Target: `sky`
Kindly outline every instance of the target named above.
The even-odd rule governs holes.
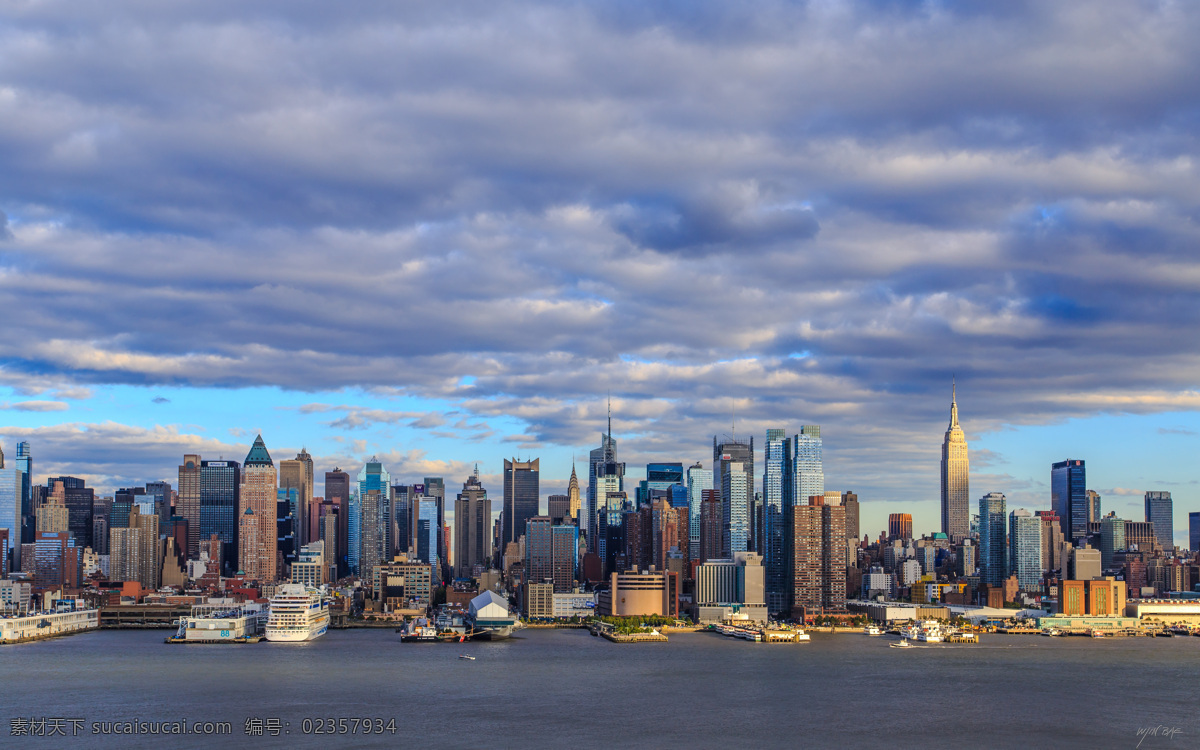
[[[865,530],[876,535],[891,512],[912,512],[916,531],[937,531],[940,451],[954,379],[971,452],[971,496],[1004,491],[1011,507],[1048,508],[1050,463],[1080,457],[1107,510],[1141,521],[1144,490],[1173,491],[1177,542],[1186,546],[1187,512],[1200,510],[1195,454],[1200,440],[1200,181],[1197,174],[1200,91],[1200,5],[1183,2],[837,2],[409,2],[67,2],[0,1],[0,445],[11,459],[17,440],[33,444],[36,475],[81,475],[102,490],[175,477],[183,452],[242,459],[258,431],[277,460],[307,447],[319,473],[379,456],[397,480],[443,475],[452,488],[476,466],[497,499],[503,457],[541,457],[543,495],[564,490],[571,465],[599,442],[611,393],[614,433],[634,479],[649,461],[711,462],[712,435],[764,436],[767,428],[822,425],[827,487],[859,493]]]

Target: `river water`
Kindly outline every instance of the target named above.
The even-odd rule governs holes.
[[[338,630],[307,644],[165,645],[165,631],[102,631],[0,649],[1,747],[418,747],[531,748],[554,747],[773,748],[1113,747],[1200,748],[1200,637],[1104,639],[984,635],[981,644],[889,649],[890,637],[814,634],[810,644],[753,644],[706,633],[672,634],[668,643],[614,644],[579,630],[525,630],[509,641],[460,644],[402,644],[392,630]],[[123,721],[230,722],[233,733],[220,737],[93,734],[94,724]],[[78,738],[12,736],[13,719],[83,719]],[[316,720],[365,718],[384,733],[318,736]],[[269,735],[275,719],[280,735]]]

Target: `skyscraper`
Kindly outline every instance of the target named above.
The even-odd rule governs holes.
[[[764,581],[766,605],[771,613],[783,612],[787,606],[790,578],[784,546],[785,531],[784,526],[784,486],[786,451],[786,431],[782,429],[767,429],[764,447],[764,473],[762,483],[764,519]]]
[[[888,520],[888,530],[889,540],[906,539],[913,539],[912,524],[912,518],[911,514],[905,513],[894,513],[889,515]]]
[[[301,503],[301,489],[296,487],[281,487],[277,488],[276,517],[276,535],[277,569],[280,579],[290,577],[289,566],[296,561],[300,546],[297,542],[299,534],[297,519],[298,510]]]
[[[547,514],[555,524],[561,524],[565,522],[574,522],[575,519],[570,515],[569,500],[568,495],[558,494],[553,494],[548,496],[547,501]]]
[[[438,530],[445,530],[445,485],[443,477],[424,477],[424,484],[425,488],[424,493],[427,497],[435,498],[437,505]],[[439,531],[438,538],[438,558],[440,563],[445,563],[449,561],[448,555],[449,535]],[[538,512],[535,504],[534,513]],[[439,574],[438,579],[442,579]]]
[[[436,574],[440,567],[440,562],[437,555],[438,543],[437,538],[440,534],[440,530],[437,526],[437,503],[435,498],[429,498],[422,495],[417,495],[412,498],[416,521],[416,539],[414,545],[415,552],[418,559],[432,566]]]
[[[1068,460],[1052,464],[1051,491],[1051,507],[1060,518],[1064,538],[1075,544],[1081,544],[1088,534],[1088,505],[1086,491],[1086,469],[1084,460]]]
[[[240,465],[237,461],[221,460],[199,461],[198,498],[198,522],[197,559],[202,543],[216,535],[221,543],[222,562],[229,572],[236,570],[239,563],[240,519],[239,515],[241,483]],[[189,543],[192,536],[192,528],[190,520],[188,529]],[[275,531],[272,525],[271,534]]]
[[[752,508],[754,504],[754,464],[753,437],[748,444],[732,438],[720,444],[714,435],[713,475],[714,489],[718,489],[721,501],[723,519],[722,542],[722,556],[730,559],[735,552],[753,551],[749,547],[752,539]]]
[[[856,493],[849,491],[842,493],[842,504],[846,509],[846,516],[847,538],[856,542],[858,541],[861,533],[860,528],[860,510],[858,497]]]
[[[372,456],[364,465],[357,477],[357,494],[360,505],[359,528],[360,550],[360,575],[365,578],[371,575],[371,569],[361,563],[361,558],[366,556],[365,548],[369,543],[373,545],[378,544],[377,557],[375,551],[371,552],[372,559],[371,564],[376,565],[390,561],[395,550],[395,536],[390,475],[376,456]],[[365,506],[368,500],[367,494],[372,491],[378,492],[377,507],[372,509],[372,519],[368,520]],[[367,540],[368,528],[371,539]]]
[[[1102,572],[1114,568],[1114,552],[1126,549],[1125,536],[1125,521],[1114,516],[1101,519],[1101,538],[1100,547]]]
[[[524,534],[527,520],[538,514],[540,498],[540,459],[523,462],[504,459],[503,521],[504,544],[515,542]]]
[[[682,464],[678,462],[666,463],[648,463],[646,469],[646,479],[639,483],[637,502],[642,503],[650,503],[650,490],[664,490],[669,491],[672,486],[684,484],[684,470]]]
[[[980,582],[992,586],[1001,586],[1008,575],[1007,552],[1006,498],[1002,493],[992,492],[981,497],[979,501],[979,556]]]
[[[279,461],[279,488],[297,490],[297,501],[294,513],[294,525],[296,532],[296,547],[297,555],[301,546],[308,543],[308,515],[314,492],[314,468],[312,458],[304,449],[293,459]]]
[[[145,484],[145,494],[153,500],[154,512],[159,516],[159,529],[163,531],[169,529],[172,512],[171,502],[172,488],[169,482],[158,481]]]
[[[811,504],[797,505],[785,508],[788,530],[784,538],[788,552],[792,586],[790,606],[792,617],[798,619],[823,614],[844,612],[846,595],[846,546],[845,507],[825,505],[823,496],[813,496]]]
[[[326,555],[335,561],[339,578],[349,573],[347,558],[349,543],[349,531],[350,479],[348,474],[335,466],[335,470],[325,472],[324,496],[327,502],[333,503],[336,508],[336,545],[326,547]]]
[[[481,485],[477,467],[475,473],[468,477],[455,501],[455,540],[454,544],[455,576],[461,578],[471,578],[474,566],[479,565],[487,568],[492,557],[491,534],[491,503],[485,488]]]
[[[723,559],[722,550],[722,513],[719,493],[714,489],[703,489],[700,516],[700,533],[698,541],[699,554],[697,559],[702,563],[715,559]]]
[[[713,489],[713,475],[711,470],[703,468],[702,464],[698,462],[687,470],[687,489],[690,514],[689,525],[690,542],[689,547],[691,560],[700,560],[701,509],[704,491]]]
[[[29,442],[17,442],[15,463],[17,469],[22,472],[21,484],[19,493],[20,507],[20,512],[25,519],[31,519],[35,513],[32,500],[32,485],[33,469],[31,449]],[[32,525],[27,521],[24,525],[26,529],[23,537],[18,537],[13,545],[19,547],[21,542],[29,543],[33,541]],[[2,451],[0,451],[0,468],[3,467]]]
[[[363,491],[363,482],[360,475],[358,497],[360,529],[358,538],[360,543],[358,560],[360,580],[373,580],[374,571],[377,566],[389,561],[387,553],[386,518],[385,495],[391,490],[381,490],[377,485]]]
[[[570,592],[574,583],[578,545],[577,529],[572,525],[552,524],[549,516],[534,516],[527,520],[525,555],[526,582],[539,583],[552,582],[555,592],[562,593]]]
[[[568,486],[567,499],[568,497],[568,510],[569,518],[573,520],[580,529],[584,529],[586,525],[585,520],[581,518],[580,514],[581,508],[581,494],[578,480],[573,462],[571,475]]]
[[[239,494],[241,514],[238,545],[239,567],[249,581],[273,582],[277,579],[276,556],[277,522],[277,478],[275,465],[265,446],[262,437],[258,435],[246,457],[243,467]]]
[[[62,482],[65,490],[65,502],[69,516],[69,532],[79,550],[92,546],[92,530],[94,489],[86,487],[85,479],[69,476],[47,478],[46,489],[52,488],[56,482]]]
[[[178,468],[178,489],[176,513],[187,521],[188,539],[186,553],[188,560],[199,559],[201,491],[201,456],[194,454],[186,454],[183,458],[183,462]],[[234,513],[236,517],[236,504]]]
[[[600,496],[603,491],[623,492],[624,464],[617,461],[617,443],[611,435],[611,408],[610,406],[608,433],[602,434],[600,447],[589,451],[589,479],[587,499],[587,509],[588,521],[587,525],[588,547],[589,552],[597,552],[598,548],[597,512],[604,499]]]
[[[952,386],[952,398],[950,422],[944,438],[941,461],[941,507],[942,531],[955,543],[970,535],[969,467],[967,442],[959,423],[956,399],[956,386]]]
[[[1170,492],[1158,491],[1149,491],[1144,494],[1145,516],[1145,521],[1153,525],[1155,535],[1160,546],[1169,553],[1174,549],[1173,526],[1173,504]]]
[[[1009,554],[1010,572],[1017,574],[1019,588],[1023,591],[1037,591],[1040,587],[1043,567],[1041,554],[1042,548],[1042,521],[1026,509],[1016,509],[1010,513]]]
[[[799,433],[785,443],[785,453],[783,501],[784,505],[807,505],[811,497],[825,495],[825,489],[823,467],[823,445],[820,425],[804,425]]]
[[[1099,523],[1102,519],[1102,513],[1101,496],[1093,490],[1086,490],[1087,501],[1088,523]]]
[[[10,570],[21,570],[21,544],[23,529],[22,503],[21,496],[23,477],[21,470],[17,466],[6,467],[2,449],[0,449],[0,529],[7,529],[11,560]]]
[[[1189,537],[1190,551],[1194,554],[1200,551],[1200,512],[1189,512]]]

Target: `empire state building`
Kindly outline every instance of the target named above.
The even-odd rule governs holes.
[[[942,531],[953,541],[958,541],[970,535],[969,478],[968,448],[964,433],[959,424],[956,396],[956,387],[952,386],[952,398],[950,422],[943,441],[941,463],[941,505]]]

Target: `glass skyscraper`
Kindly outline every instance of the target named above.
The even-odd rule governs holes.
[[[1200,512],[1189,512],[1189,538],[1190,550],[1193,554],[1200,550]]]
[[[361,509],[361,503],[368,493],[374,490],[379,492],[380,498],[379,516],[377,522],[379,526],[378,534],[382,544],[385,556],[389,556],[394,548],[394,535],[392,531],[392,493],[390,476],[376,456],[372,456],[364,465],[357,477],[357,486]],[[370,575],[370,571],[362,571],[363,576]],[[386,558],[380,562],[387,562]],[[362,532],[360,528],[360,541]]]
[[[825,492],[823,468],[823,453],[820,425],[804,425],[800,433],[785,442],[785,455],[783,493],[783,502],[791,506],[806,505],[813,496],[824,496]]]
[[[1152,525],[1156,537],[1160,545],[1168,553],[1174,549],[1173,524],[1173,504],[1170,492],[1158,491],[1147,491],[1144,496],[1145,510],[1145,521]]]
[[[1086,489],[1086,472],[1084,460],[1067,460],[1052,464],[1051,493],[1052,509],[1056,512],[1060,520],[1064,538],[1070,540],[1078,546],[1088,535],[1088,520],[1089,506]]]
[[[691,560],[699,560],[700,534],[700,513],[704,490],[713,490],[713,474],[711,469],[704,469],[702,464],[698,463],[687,469],[687,482],[689,513],[689,547]]]
[[[722,556],[729,559],[737,552],[752,551],[749,546],[752,540],[752,510],[754,503],[754,460],[753,437],[748,444],[732,439],[719,444],[714,435],[714,460],[713,467],[714,489],[718,489],[721,500],[723,521]]]
[[[1007,534],[1006,497],[1001,493],[994,492],[984,495],[979,501],[979,556],[980,582],[993,586],[1001,586],[1008,574],[1007,553],[1008,553]],[[1040,527],[1039,529],[1039,551],[1040,549]]]
[[[787,607],[789,584],[787,560],[784,551],[784,486],[786,450],[786,431],[782,429],[767,429],[764,447],[764,473],[762,482],[764,521],[764,535],[765,591],[766,603],[770,612],[781,612]]]
[[[540,458],[530,461],[504,460],[504,479],[502,517],[501,524],[504,544],[516,542],[525,532],[528,519],[538,515],[540,500]]]
[[[416,499],[417,507],[417,527],[416,554],[421,561],[433,566],[435,571],[439,569],[438,548],[437,538],[440,532],[437,526],[437,503],[436,498],[421,496]]]
[[[1010,572],[1016,574],[1021,591],[1035,591],[1040,588],[1043,568],[1042,561],[1042,521],[1026,509],[1016,509],[1010,513],[1009,546],[1009,558]]]
[[[215,533],[222,542],[222,561],[231,570],[237,570],[239,558],[239,533],[238,514],[240,487],[240,465],[236,460],[202,460],[200,464],[199,485],[199,504],[198,545],[207,542]],[[192,535],[189,527],[189,540]]]
[[[7,529],[9,546],[12,551],[11,569],[20,571],[20,558],[22,523],[21,501],[22,473],[16,466],[5,466],[2,451],[0,451],[0,529]]]
[[[20,512],[24,518],[29,519],[25,524],[24,537],[16,539],[16,543],[33,543],[35,527],[33,521],[34,511],[32,503],[32,483],[33,469],[31,449],[29,442],[22,441],[16,444],[16,468],[22,472],[20,491]],[[18,534],[23,533],[18,529]]]

